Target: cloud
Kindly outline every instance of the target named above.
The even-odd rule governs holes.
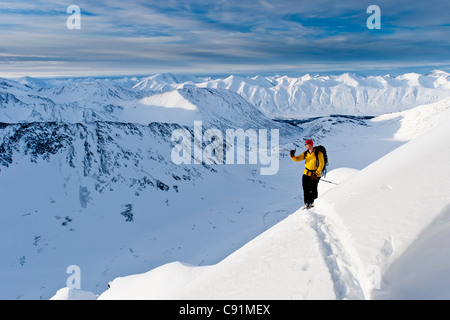
[[[73,73],[76,68],[93,72],[148,73],[164,68],[168,71],[220,72],[239,69],[262,71],[281,67],[303,69],[337,65],[350,70],[358,61],[358,67],[390,64],[394,66],[407,61],[413,66],[417,65],[446,63],[450,45],[450,30],[447,19],[450,5],[447,1],[436,0],[428,1],[376,1],[381,8],[382,30],[368,30],[366,26],[368,15],[365,10],[372,2],[357,0],[338,1],[326,0],[305,1],[295,0],[282,0],[275,2],[264,0],[247,1],[237,0],[177,0],[155,1],[142,0],[74,1],[81,9],[81,30],[68,30],[66,26],[68,2],[62,0],[30,1],[7,1],[0,3],[0,43],[4,44],[1,50],[0,65],[4,72],[13,72],[14,68],[22,70],[25,64],[30,73],[37,70],[42,73],[47,64],[50,72],[54,72],[54,65]]]

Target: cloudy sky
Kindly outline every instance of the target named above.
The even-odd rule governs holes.
[[[450,1],[446,0],[261,0],[99,0],[0,0],[0,77],[21,76],[145,75],[163,72],[208,74],[223,74],[238,73],[257,74],[323,72],[348,72],[367,73],[425,72],[434,69],[450,71]],[[366,9],[371,5],[377,5],[381,11],[381,29],[369,29],[366,22],[371,15]],[[81,10],[80,29],[69,29],[66,21],[73,22],[72,12],[66,13],[69,5],[77,5]]]

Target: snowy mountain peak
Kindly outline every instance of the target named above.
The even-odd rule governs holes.
[[[441,70],[437,70],[437,69],[426,74],[427,76],[438,77],[443,77],[447,79],[450,77],[450,73]]]
[[[189,102],[180,92],[182,90],[175,90],[167,92],[160,93],[141,99],[140,103],[147,105],[159,106],[166,108],[175,108],[187,110],[198,110],[198,107]]]
[[[150,91],[169,91],[181,87],[180,85],[187,83],[194,82],[198,82],[197,78],[193,76],[183,75],[177,75],[170,73],[160,73],[145,78],[131,88],[135,90]]]
[[[5,92],[9,92],[14,90],[18,90],[23,91],[32,90],[31,86],[12,80],[3,78],[0,78],[0,90]],[[1,99],[0,101],[1,103]]]
[[[351,87],[358,87],[360,84],[360,82],[358,81],[358,77],[354,74],[349,73],[345,73],[341,75],[336,77],[336,80],[342,83]],[[362,80],[364,79],[360,78],[359,79],[363,79]]]

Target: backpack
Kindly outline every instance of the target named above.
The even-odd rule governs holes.
[[[322,152],[324,159],[324,163],[325,161],[324,167],[321,173],[321,176],[325,177],[327,172],[327,168],[328,162],[327,152],[325,147],[321,145],[320,145],[316,147],[315,146],[314,150],[316,157],[317,161],[319,161],[318,152]],[[319,162],[317,165],[319,166]]]

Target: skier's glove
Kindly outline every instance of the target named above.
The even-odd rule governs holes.
[[[316,174],[314,173],[311,174],[311,179],[313,180],[317,180],[318,178]]]
[[[295,155],[296,149],[294,150],[290,150],[290,155],[291,157],[295,157]]]

